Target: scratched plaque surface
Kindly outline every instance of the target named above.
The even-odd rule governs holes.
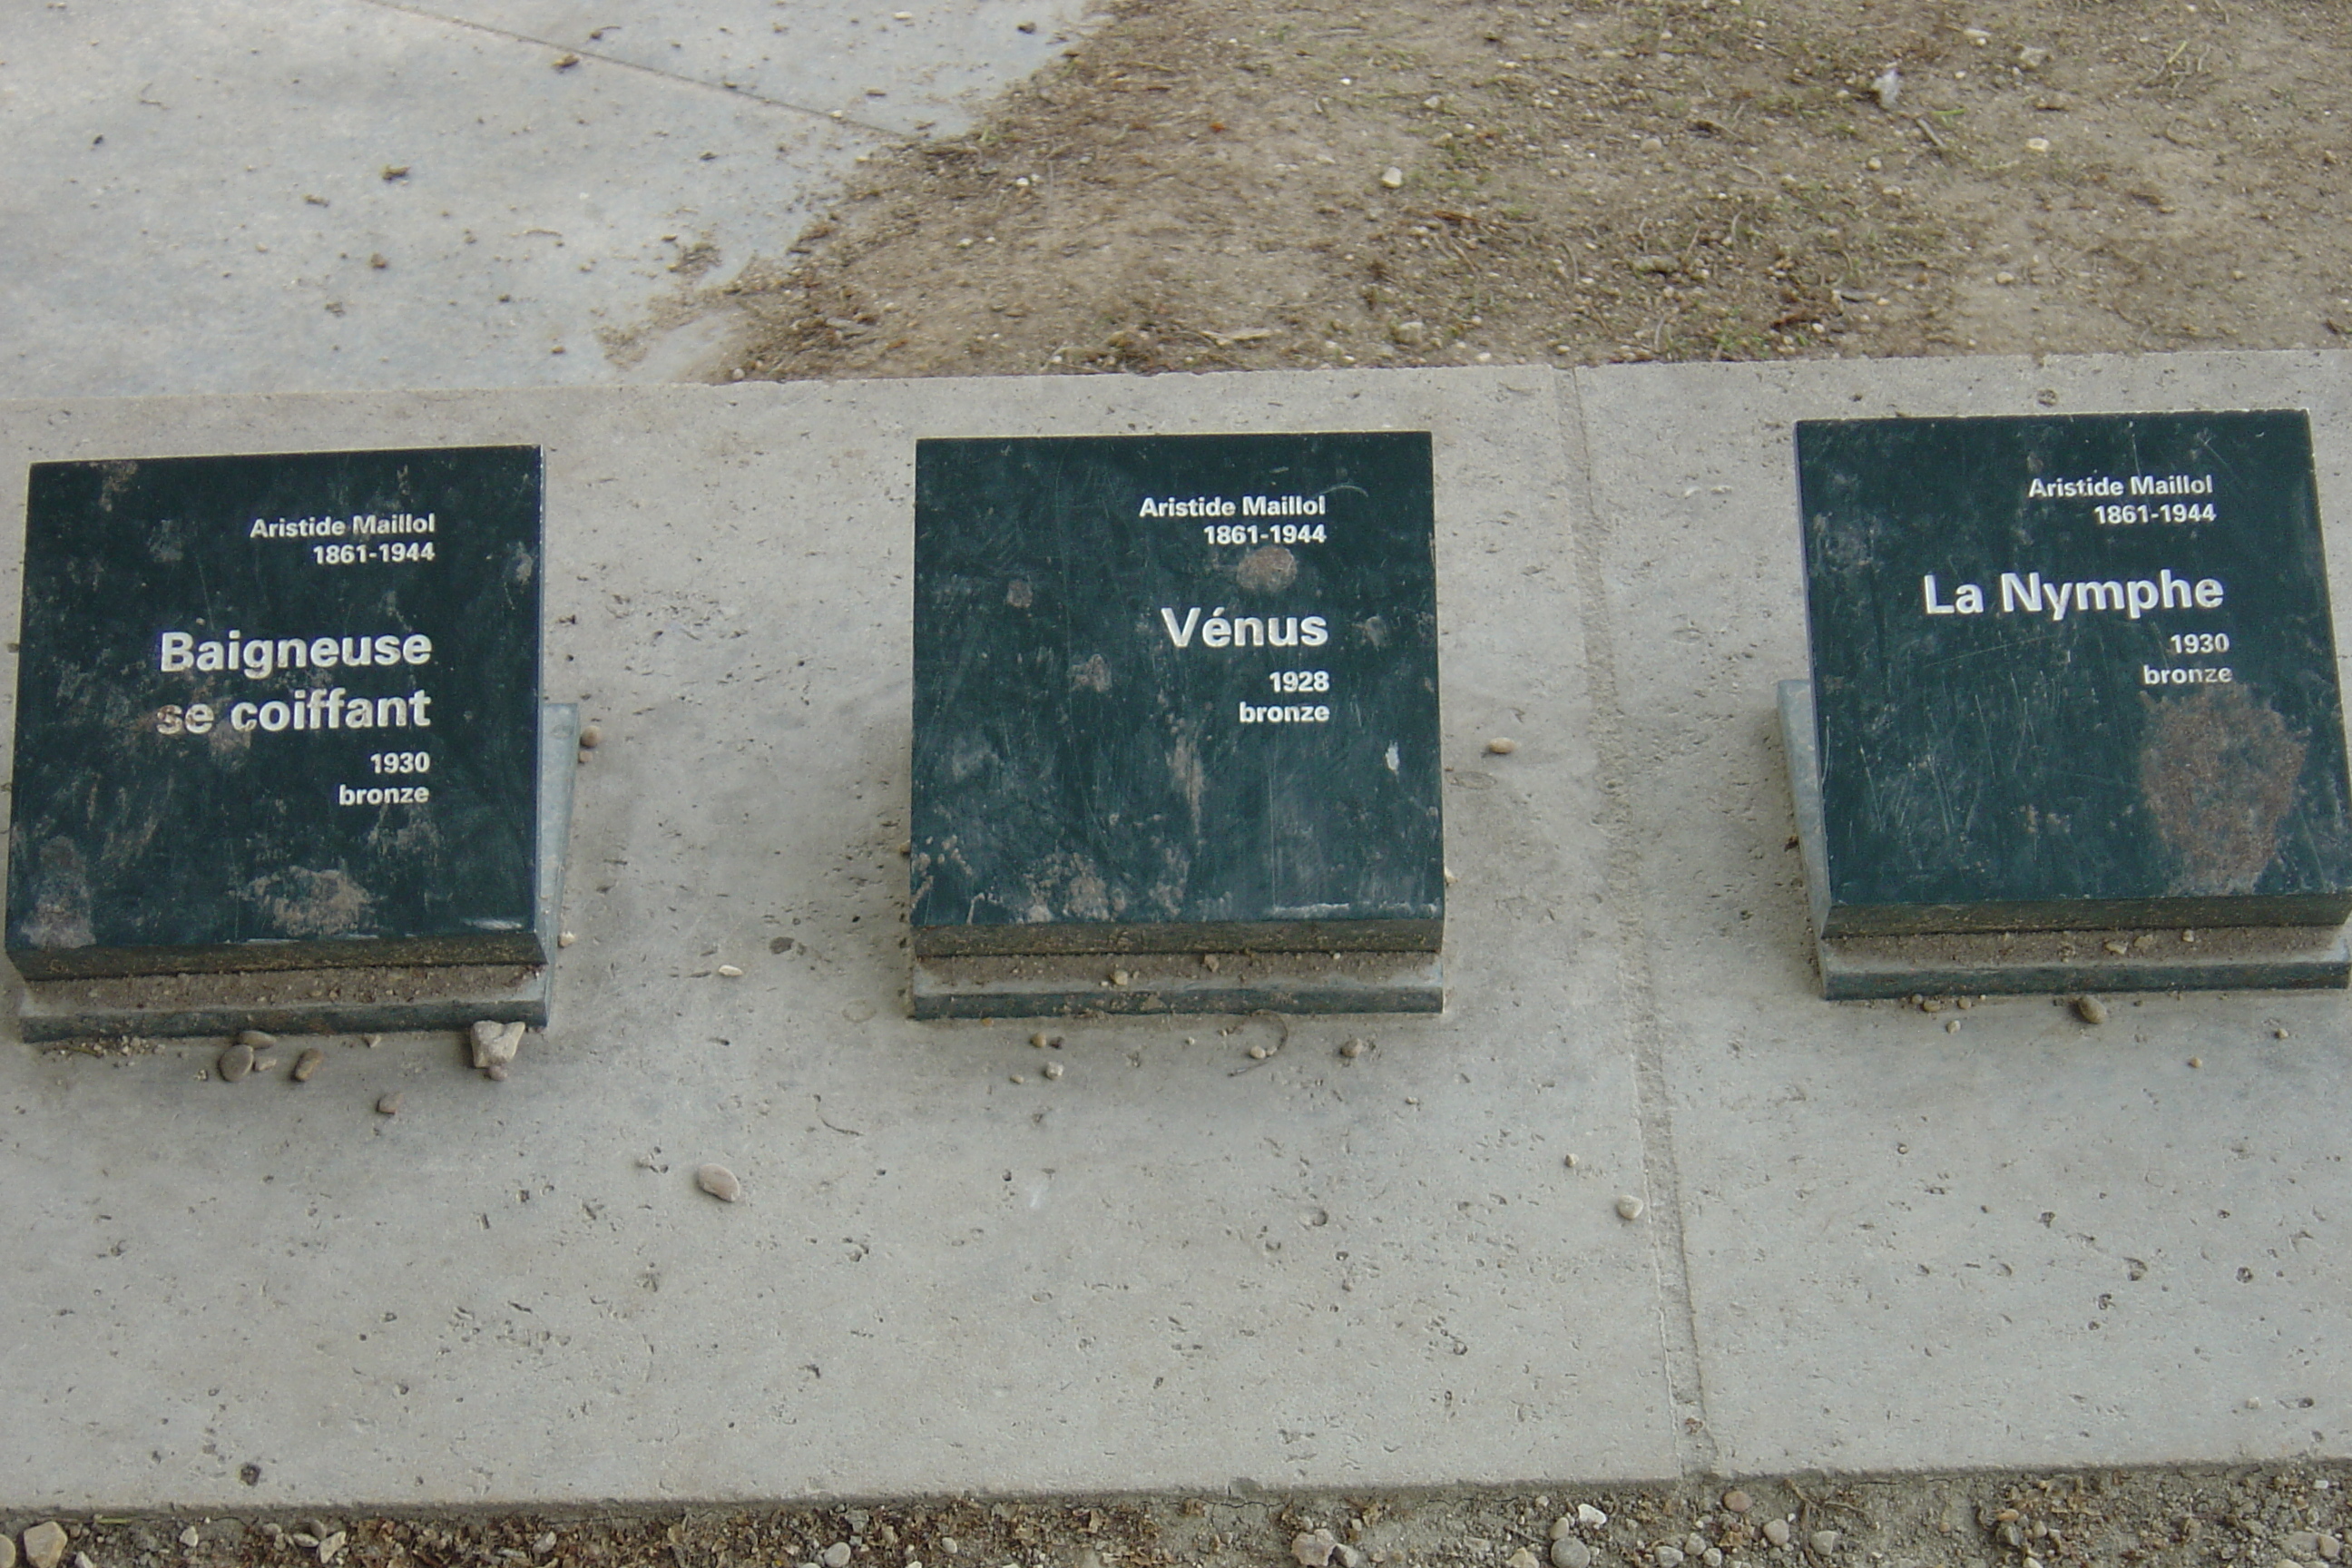
[[[1932,931],[2335,923],[2352,911],[2352,845],[2341,707],[2306,416],[2267,413],[1803,422],[1797,429],[1826,877],[1815,898],[1824,936]]]
[[[30,471],[6,922],[9,958],[27,978],[343,964],[539,963],[545,955],[535,924],[542,462],[537,447],[494,447],[36,464]]]
[[[1430,437],[1423,433],[929,440],[918,443],[911,878],[916,950],[922,954],[1268,949],[1436,951],[1444,899]]]

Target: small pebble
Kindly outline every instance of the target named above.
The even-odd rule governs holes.
[[[1773,1519],[1766,1521],[1762,1527],[1762,1533],[1769,1543],[1776,1547],[1787,1545],[1791,1538],[1791,1529],[1787,1521],[1780,1519]]]
[[[61,1525],[52,1520],[34,1525],[23,1532],[22,1541],[26,1559],[37,1568],[55,1568],[62,1561],[68,1542],[67,1532]]]
[[[584,751],[593,750],[601,745],[604,734],[600,725],[592,721],[581,729],[577,741],[578,747]]]
[[[216,1075],[225,1082],[237,1082],[249,1074],[255,1060],[252,1047],[240,1041],[230,1045],[221,1054],[216,1063]]]
[[[1572,1517],[1564,1515],[1555,1520],[1549,1528],[1549,1540],[1556,1542],[1570,1537],[1576,1527],[1576,1523]]]
[[[383,1094],[376,1102],[375,1109],[378,1113],[388,1117],[398,1115],[404,1103],[404,1095],[402,1091],[395,1090]]]
[[[2201,1057],[2193,1057],[2188,1059],[2187,1066],[2192,1069],[2201,1069],[2202,1063]]]
[[[2284,1026],[2273,1028],[2273,1038],[2283,1040],[2289,1038],[2289,1031]]]
[[[2074,1005],[2075,1010],[2084,1022],[2095,1026],[2102,1025],[2107,1020],[2107,1010],[2102,1001],[2095,996],[2085,995],[2078,997]]]
[[[1571,1536],[1556,1540],[1551,1543],[1549,1555],[1552,1568],[1591,1568],[1592,1554],[1591,1548],[1584,1542]]]
[[[745,973],[740,967],[730,963],[718,965],[717,973],[725,978],[740,978]]]
[[[278,1043],[277,1037],[270,1034],[257,1029],[248,1029],[239,1032],[236,1040],[257,1051],[275,1047]]]
[[[362,1036],[363,1046],[372,1049],[380,1047],[383,1037],[382,1034],[372,1033]]]
[[[1368,1048],[1368,1044],[1361,1037],[1352,1037],[1340,1047],[1339,1054],[1344,1058],[1351,1060],[1360,1058]]]
[[[347,1538],[344,1531],[334,1531],[320,1539],[316,1549],[318,1561],[323,1566],[334,1563],[343,1552]]]
[[[509,1071],[505,1064],[494,1064],[483,1069],[485,1078],[496,1082],[503,1082],[509,1080]]]
[[[1047,1061],[1042,1069],[1043,1076],[1049,1080],[1057,1080],[1063,1077],[1064,1068],[1060,1062]]]
[[[824,1549],[820,1558],[824,1568],[845,1568],[851,1560],[852,1549],[846,1542],[837,1542]]]
[[[1660,1545],[1654,1550],[1654,1560],[1657,1568],[1681,1568],[1685,1560],[1685,1553],[1677,1547],[1671,1545]]]
[[[1960,1020],[1954,1018],[1947,1021],[1944,1026],[1947,1033],[1956,1033],[1959,1032],[1961,1026]]]
[[[1025,1085],[1028,1080],[1024,1074],[1014,1073],[1010,1076],[1010,1081],[1016,1085]]]
[[[1725,1559],[1724,1554],[1719,1548],[1709,1545],[1701,1554],[1701,1560],[1706,1568],[1722,1568]]]
[[[1743,1489],[1735,1489],[1725,1493],[1721,1500],[1725,1510],[1735,1514],[1745,1514],[1753,1507],[1753,1499]]]
[[[1486,749],[1488,753],[1496,755],[1508,755],[1514,753],[1517,748],[1517,741],[1508,737],[1494,737],[1486,742]]]
[[[472,1064],[478,1068],[487,1069],[502,1067],[515,1058],[524,1036],[526,1026],[520,1021],[506,1023],[482,1019],[471,1025]]]
[[[1630,1221],[1638,1219],[1645,1212],[1645,1205],[1640,1197],[1628,1194],[1620,1195],[1616,1201],[1615,1209],[1621,1218]]]
[[[1539,1561],[1528,1547],[1521,1546],[1515,1550],[1506,1561],[1506,1568],[1540,1568]]]
[[[1590,1503],[1579,1503],[1576,1511],[1577,1521],[1581,1527],[1597,1528],[1606,1526],[1609,1521],[1609,1515],[1603,1510]]]
[[[1579,1167],[1579,1156],[1572,1152],[1563,1155],[1563,1168],[1573,1170]]]
[[[704,1163],[696,1172],[696,1183],[702,1191],[724,1202],[734,1203],[741,1196],[741,1184],[729,1169],[718,1163]],[[828,1552],[827,1561],[832,1561]]]
[[[567,949],[575,943],[577,940],[576,932],[566,931],[560,933],[556,942],[560,949]]]
[[[179,1534],[178,1539],[181,1544],[191,1549],[197,1547],[202,1544],[202,1536],[195,1525],[188,1525]]]
[[[1327,1568],[1338,1546],[1336,1539],[1328,1530],[1318,1530],[1312,1532],[1300,1532],[1295,1535],[1291,1546],[1291,1554],[1300,1568]]]
[[[1840,1531],[1825,1529],[1812,1532],[1809,1539],[1810,1546],[1814,1552],[1826,1556],[1835,1552],[1841,1542]]]
[[[1702,1554],[1709,1548],[1709,1542],[1703,1533],[1694,1531],[1687,1535],[1682,1544],[1686,1554],[1695,1557]]]
[[[1262,1045],[1254,1044],[1247,1048],[1246,1054],[1251,1059],[1261,1061],[1267,1059],[1269,1054],[1266,1048]]]
[[[1130,984],[1131,976],[1129,972],[1123,969],[1116,969],[1111,972],[1109,978],[1112,986],[1124,987]]]
[[[307,1083],[325,1060],[323,1050],[316,1047],[304,1049],[297,1058],[291,1070],[291,1077],[296,1083]]]
[[[1404,176],[1401,167],[1391,166],[1383,170],[1379,178],[1379,183],[1384,188],[1392,190],[1400,188],[1403,183]]]

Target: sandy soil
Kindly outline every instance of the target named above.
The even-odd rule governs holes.
[[[2343,222],[2352,162],[2352,11],[2320,0],[2152,5],[2126,0],[1557,0],[1546,5],[1502,0],[1131,0],[964,139],[913,144],[869,162],[866,179],[788,256],[755,264],[720,289],[757,323],[735,374],[782,377],[1862,355],[2340,346],[2352,325],[2352,230]]]
[[[1578,1488],[1416,1496],[1297,1497],[1241,1492],[1195,1498],[1043,1501],[950,1500],[903,1505],[763,1510],[677,1509],[565,1516],[500,1514],[271,1516],[68,1521],[75,1551],[99,1564],[209,1568],[339,1564],[360,1568],[515,1568],[558,1563],[608,1568],[790,1568],[824,1563],[826,1552],[856,1568],[1538,1568],[1581,1561],[1606,1568],[2086,1568],[2091,1563],[2172,1568],[2217,1563],[2326,1568],[2352,1531],[2352,1467],[1865,1479],[1807,1479],[1674,1489]],[[12,1518],[5,1526],[19,1532],[37,1521]]]

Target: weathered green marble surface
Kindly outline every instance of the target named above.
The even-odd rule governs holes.
[[[35,464],[30,469],[6,926],[9,958],[27,978],[334,964],[542,963],[536,923],[542,481],[539,449],[513,447]]]
[[[1437,949],[1444,909],[1431,443],[1423,433],[928,440],[918,443],[911,879],[916,949],[926,954],[1206,949]]]
[[[2292,412],[1806,422],[1796,427],[1826,867],[1815,897],[1822,935],[2127,926],[2309,925],[2340,921],[2352,910],[2352,841],[2342,715],[2306,416]]]

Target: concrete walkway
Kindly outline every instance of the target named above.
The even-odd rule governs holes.
[[[335,1041],[313,1082],[209,1080],[209,1047],[112,1058],[0,1051],[0,1169],[12,1282],[0,1295],[0,1503],[26,1508],[467,1503],[1664,1478],[1687,1473],[2217,1460],[2352,1453],[2352,1188],[2338,1101],[2352,1054],[2343,994],[2121,998],[2098,1029],[2039,998],[1945,1015],[1817,999],[1772,689],[1806,663],[1788,425],[1815,416],[2290,405],[2312,410],[2340,605],[2352,604],[2352,355],[1265,374],[0,404],[0,474],[36,459],[464,441],[540,441],[550,449],[549,685],[610,735],[583,770],[555,1026],[499,1085],[466,1070],[451,1038]],[[1125,1020],[1068,1026],[1056,1082],[1020,1026],[908,1022],[902,994],[912,441],[922,435],[1394,427],[1436,433],[1451,902],[1444,1016],[1297,1022],[1281,1050],[1269,1022]],[[22,488],[0,485],[0,606],[16,605]],[[730,1164],[746,1197],[725,1206],[692,1185],[701,1161]]]
[[[686,378],[716,362],[731,323],[703,292],[761,258],[773,264],[866,152],[906,137],[963,129],[983,99],[1057,53],[1079,22],[1084,0],[477,0],[405,5],[383,0],[210,0],[161,6],[125,0],[24,0],[0,33],[0,374],[15,396],[573,384]]]

